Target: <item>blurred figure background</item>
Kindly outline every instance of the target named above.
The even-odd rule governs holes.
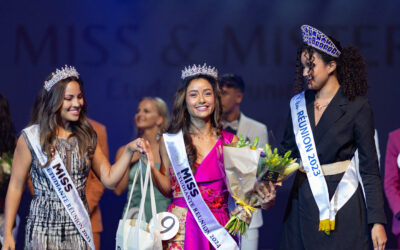
[[[135,125],[137,132],[137,136],[149,141],[154,158],[156,167],[160,170],[161,160],[159,153],[159,146],[161,135],[167,130],[169,123],[169,114],[168,107],[162,99],[157,97],[143,97],[139,102],[134,119]],[[114,190],[115,194],[120,195],[129,187],[129,191],[131,189],[136,171],[139,166],[139,153],[135,152],[132,157],[130,169],[125,174],[121,181]],[[128,217],[136,218],[139,208],[141,197],[141,185],[140,183],[142,178],[138,178],[134,190],[130,204],[125,204],[125,209],[128,209]],[[171,199],[163,196],[157,188],[154,188],[155,199],[156,201],[157,213],[166,211]],[[150,200],[150,192],[147,192],[146,196],[145,209],[146,220],[148,223],[152,216]],[[124,150],[124,146],[118,149],[116,156],[116,160],[118,160]],[[145,164],[143,168],[145,174]],[[130,199],[127,196],[127,201]]]
[[[257,136],[259,139],[258,147],[263,147],[268,141],[267,127],[262,123],[248,117],[243,114],[240,109],[240,104],[242,103],[244,94],[245,86],[243,79],[239,75],[231,74],[224,74],[219,78],[219,82],[221,90],[221,99],[223,111],[222,122],[223,129],[238,136],[241,134],[247,140],[253,142]],[[258,250],[259,229],[263,224],[262,214],[261,211],[257,211],[253,216],[252,220],[246,235],[242,236],[242,241],[241,248],[248,250]],[[234,202],[230,197],[229,202],[229,207],[231,211],[234,206]]]
[[[385,165],[385,173],[384,184],[386,196],[393,214],[392,226],[392,230],[393,234],[397,237],[398,243],[398,247],[400,250],[400,129],[398,129],[389,133],[389,138],[387,143]]]
[[[4,223],[4,207],[5,199],[7,192],[8,184],[10,179],[13,156],[16,144],[16,134],[14,125],[11,118],[10,108],[9,103],[5,96],[0,93],[0,241],[1,247],[3,243]],[[14,226],[13,233],[14,237],[18,236],[17,235],[18,228],[19,222],[19,218],[17,214],[16,222]]]

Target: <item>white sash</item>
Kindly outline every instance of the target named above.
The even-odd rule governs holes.
[[[71,219],[80,233],[81,235],[93,250],[95,249],[92,232],[90,219],[81,199],[69,174],[66,169],[62,160],[56,150],[55,155],[48,167],[44,168],[44,172],[51,183],[58,196],[68,213]],[[47,157],[43,152],[40,145],[39,125],[33,125],[23,130],[25,133],[41,165],[45,165],[47,161]]]
[[[187,204],[198,225],[213,247],[217,249],[239,249],[235,241],[225,229],[216,219],[203,199],[192,172],[188,161],[182,131],[181,131],[176,134],[163,134],[165,145],[176,176]]]
[[[293,97],[290,102],[293,128],[296,141],[313,195],[319,210],[319,217],[320,219],[319,230],[329,234],[329,232],[335,228],[335,217],[337,213],[356,191],[358,186],[358,178],[355,160],[355,157],[353,157],[350,164],[340,182],[330,202],[329,199],[329,194],[326,182],[320,164],[307,111],[304,93],[304,90],[303,92]]]

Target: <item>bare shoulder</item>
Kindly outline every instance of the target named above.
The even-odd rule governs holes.
[[[21,135],[18,139],[16,147],[14,153],[13,168],[23,169],[28,170],[32,162],[32,155],[27,143],[23,135]]]
[[[27,143],[24,136],[22,135],[20,135],[20,137],[18,139],[15,151],[15,153],[19,153],[28,154],[31,156],[31,152],[30,151]]]

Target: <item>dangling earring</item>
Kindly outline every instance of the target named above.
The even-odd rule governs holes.
[[[158,129],[156,137],[156,141],[159,141],[161,137],[161,131],[159,126]]]

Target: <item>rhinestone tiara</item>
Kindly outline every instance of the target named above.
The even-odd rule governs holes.
[[[207,66],[204,62],[204,64],[203,66],[199,65],[196,65],[185,67],[183,71],[182,69],[182,73],[181,77],[183,80],[188,77],[194,76],[202,74],[205,75],[210,76],[216,79],[218,78],[218,72],[216,68],[215,67]]]
[[[56,69],[56,71],[52,74],[52,78],[44,83],[44,88],[49,92],[54,85],[58,82],[69,77],[75,77],[79,78],[79,74],[73,66],[69,66],[65,65],[65,67],[60,69]]]
[[[330,38],[323,33],[317,29],[311,26],[307,25],[302,25],[301,27],[303,42],[310,46],[311,46],[321,51],[334,57],[339,57],[341,53],[330,39]]]

